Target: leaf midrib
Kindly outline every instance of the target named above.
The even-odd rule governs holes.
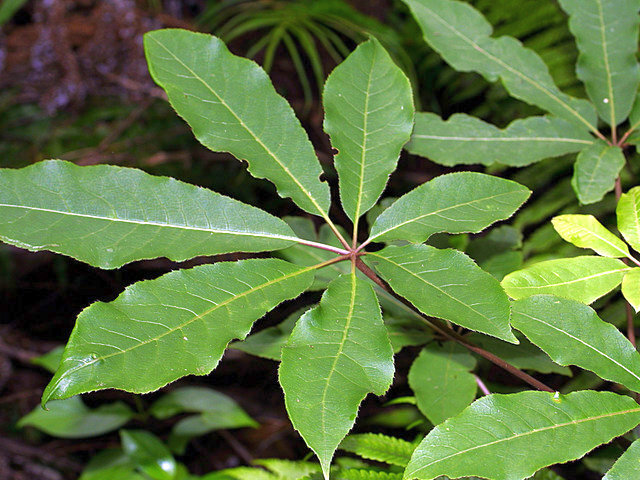
[[[137,225],[143,225],[166,228],[172,228],[182,230],[187,230],[204,232],[218,234],[226,234],[279,239],[299,242],[300,238],[283,235],[229,230],[221,230],[212,228],[196,227],[185,225],[172,224],[121,218],[114,218],[105,216],[85,214],[74,212],[50,209],[38,207],[4,204],[0,204],[0,208],[12,208],[49,213],[73,217],[78,217],[111,222],[127,223]]]
[[[550,283],[543,285],[524,286],[510,285],[509,288],[512,289],[537,289],[553,287],[568,285],[579,282],[588,280],[602,276],[609,275],[615,273],[628,271],[634,269],[631,267],[618,268],[620,269],[610,270],[583,277],[582,277],[568,281],[557,283]],[[601,258],[599,257],[593,257],[596,258]]]
[[[599,234],[593,231],[582,225],[575,223],[571,223],[572,226],[577,229],[581,229],[594,236],[605,243],[621,253],[626,257],[631,253],[622,249],[621,248],[605,238],[600,236]],[[566,222],[569,223],[571,222]]]
[[[511,137],[507,138],[501,137],[470,137],[448,136],[442,136],[418,134],[414,134],[412,138],[448,141],[459,141],[498,142],[524,142],[528,141],[537,142],[547,142],[570,143],[574,143],[592,145],[592,141],[573,138],[557,137]]]
[[[201,82],[236,119],[265,151],[281,168],[291,179],[305,196],[309,199],[323,218],[328,219],[328,213],[323,210],[311,194],[299,181],[271,150],[253,131],[216,91],[201,77],[163,44],[151,36],[149,38],[162,48],[169,54],[191,74],[193,78]]]
[[[609,94],[610,113],[611,119],[611,125],[615,126],[616,122],[615,117],[615,102],[613,90],[613,81],[611,72],[610,63],[607,46],[605,26],[604,23],[604,12],[601,0],[596,0],[598,8],[598,18],[600,25],[601,42],[603,53],[603,58],[606,74],[607,87]]]
[[[585,342],[581,339],[564,330],[546,322],[543,320],[532,316],[522,312],[517,312],[520,314],[533,320],[543,324],[547,326],[552,329],[562,333],[592,350],[601,356],[607,359],[626,371],[640,382],[640,376],[635,373],[619,362],[614,359],[610,357],[605,353],[593,346]]]
[[[456,452],[445,457],[440,458],[413,471],[408,475],[413,475],[431,466],[449,459],[475,450],[492,446],[501,443],[542,432],[559,428],[563,428],[569,426],[616,416],[640,412],[640,407],[637,408],[600,415],[574,421],[567,422],[560,424],[555,424],[550,426],[532,430],[528,432],[513,435],[509,437],[503,438],[497,440]],[[406,473],[404,478],[408,477]]]
[[[384,235],[391,231],[395,230],[404,226],[404,225],[418,221],[430,216],[439,214],[446,211],[472,205],[476,203],[483,202],[496,199],[503,196],[520,194],[522,192],[515,190],[510,191],[499,194],[472,200],[468,202],[461,203],[447,207],[424,214],[410,219],[395,225],[371,237],[363,243],[363,245],[367,244]],[[386,212],[383,212],[379,218]],[[392,206],[388,208],[393,208],[393,204]]]
[[[166,336],[174,333],[196,321],[202,319],[221,307],[227,306],[236,300],[272,285],[289,279],[305,273],[316,268],[316,266],[311,266],[274,279],[233,296],[223,302],[219,303],[173,328],[170,328],[159,335],[155,336],[131,346],[103,356],[98,356],[90,361],[83,363],[64,372],[51,387],[46,389],[54,392],[62,380],[68,375],[100,361],[103,361],[109,358],[127,353],[137,348],[160,339]]]
[[[490,59],[494,61],[504,69],[519,77],[545,94],[550,98],[562,106],[584,124],[592,131],[596,131],[595,127],[590,124],[587,120],[568,104],[527,76],[512,67],[482,48],[474,41],[456,29],[433,11],[424,5],[419,5],[429,11],[434,18],[457,36],[468,43],[473,49],[483,54]],[[488,36],[490,40],[497,41],[489,36]]]

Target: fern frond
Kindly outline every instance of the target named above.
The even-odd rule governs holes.
[[[407,465],[415,448],[413,443],[393,437],[381,434],[365,433],[367,434],[356,434],[347,436],[340,445],[339,448],[345,451],[353,453],[363,458],[403,467]]]

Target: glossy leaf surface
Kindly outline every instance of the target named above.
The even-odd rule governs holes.
[[[266,73],[255,62],[231,54],[222,41],[213,36],[176,29],[165,29],[147,33],[144,37],[145,51],[150,72],[155,81],[166,91],[172,106],[190,125],[197,139],[205,146],[215,151],[226,151],[238,158],[249,162],[249,171],[258,178],[265,178],[273,182],[282,197],[289,197],[304,210],[310,213],[326,217],[330,202],[329,186],[318,179],[322,171],[311,143],[287,101],[277,94]]]
[[[623,454],[615,463],[611,469],[605,475],[602,480],[627,480],[640,477],[640,440],[635,440],[627,449]]]
[[[408,245],[403,247],[391,246],[366,256],[367,263],[373,266],[394,291],[408,300],[425,314],[451,321],[466,328],[488,334],[513,343],[518,343],[509,326],[509,302],[498,281],[492,276],[481,269],[466,255],[456,250],[440,250],[427,245]]]
[[[101,451],[91,458],[80,476],[79,480],[146,480],[149,478],[137,472],[135,463],[130,460],[128,456],[123,453],[121,449],[107,449]]]
[[[371,229],[369,241],[389,241],[399,239],[417,243],[425,242],[432,234],[440,232],[454,233],[477,232],[496,222],[510,217],[527,199],[531,192],[520,184],[493,176],[470,172],[459,172],[440,176],[418,187],[401,197],[377,217]]]
[[[579,302],[550,295],[540,295],[513,302],[512,326],[526,335],[529,340],[541,348],[556,362],[562,365],[575,365],[594,372],[603,379],[619,383],[636,392],[640,391],[640,355],[633,346],[615,326],[601,320],[593,309]]]
[[[510,297],[516,300],[539,294],[551,294],[589,304],[607,293],[620,284],[625,273],[631,269],[618,259],[594,256],[578,256],[580,257],[567,258],[544,261],[507,275],[501,282],[502,286]]]
[[[67,438],[83,438],[101,435],[119,428],[125,424],[134,416],[134,412],[122,402],[106,404],[92,410],[84,404],[78,395],[68,399],[55,401],[50,403],[47,410],[37,407],[18,422],[18,427],[31,426],[56,437]]]
[[[625,163],[625,158],[620,148],[607,145],[603,140],[599,140],[580,152],[574,165],[574,172],[571,183],[578,198],[582,204],[589,204],[601,201],[605,194],[614,189],[615,181]]]
[[[618,229],[625,239],[636,251],[640,251],[640,187],[634,187],[627,192],[622,194],[619,201],[616,209],[617,223]]]
[[[279,372],[279,379],[285,394],[285,403],[291,422],[320,460],[325,477],[328,478],[329,467],[335,451],[354,423],[360,403],[369,392],[381,396],[389,387],[393,378],[393,354],[374,291],[368,282],[360,279],[354,274],[346,274],[333,281],[321,299],[319,306],[305,313],[297,323],[287,344],[282,350],[282,360]]]
[[[79,393],[108,388],[117,388],[136,393],[143,393],[155,390],[183,376],[191,374],[205,375],[214,369],[231,339],[245,338],[255,321],[284,300],[294,298],[304,291],[313,279],[312,268],[297,267],[285,261],[276,259],[253,259],[236,262],[228,262],[199,266],[189,270],[173,271],[157,279],[137,283],[127,288],[115,301],[108,303],[97,302],[82,312],[71,335],[60,367],[44,392],[43,405],[50,399],[63,398]]]
[[[475,400],[477,388],[475,377],[470,371],[475,367],[477,361],[464,348],[452,342],[448,342],[442,345],[432,343],[425,347],[413,363],[409,371],[408,380],[410,387],[414,391],[418,407],[431,423],[437,425],[461,412]]]
[[[640,268],[634,268],[626,273],[622,281],[622,292],[625,298],[632,306],[636,312],[640,311]]]
[[[378,41],[373,38],[358,47],[351,55],[332,72],[325,84],[323,102],[325,113],[324,128],[331,138],[332,145],[338,152],[333,159],[339,176],[340,194],[344,210],[353,222],[374,205],[385,187],[390,174],[395,170],[399,154],[404,144],[409,140],[413,126],[414,107],[410,83],[402,71],[393,61]]]
[[[614,258],[625,257],[629,256],[629,249],[625,243],[607,229],[592,215],[567,214],[554,217],[552,223],[555,229],[563,239],[581,248],[590,248],[600,255]]]
[[[211,255],[230,252],[275,250],[292,244],[293,232],[283,221],[259,209],[208,190],[165,177],[155,177],[135,169],[104,165],[80,167],[68,162],[54,160],[38,163],[22,169],[0,169],[0,240],[32,251],[47,250],[68,255],[100,268],[116,268],[135,260],[164,257],[180,261],[200,255]]]
[[[494,163],[520,167],[543,159],[580,151],[595,141],[589,133],[579,126],[559,118],[549,116],[528,118],[515,120],[504,129],[500,129],[491,124],[466,114],[453,114],[446,122],[434,113],[418,113],[410,143],[405,147],[409,152],[422,156],[442,165],[449,166],[464,164],[475,164],[490,165]]]
[[[122,430],[120,433],[123,450],[132,461],[146,474],[154,480],[173,480],[177,472],[177,463],[166,446],[154,435],[146,431],[140,430]]]
[[[563,395],[544,392],[528,391],[509,395],[488,395],[477,400],[461,414],[434,428],[416,449],[404,474],[404,478],[430,480],[444,474],[452,478],[474,475],[491,480],[521,480],[532,475],[542,467],[579,458],[600,444],[606,443],[636,426],[640,421],[640,407],[632,398],[608,392],[584,391]]]
[[[617,125],[627,118],[633,104],[640,80],[640,71],[636,57],[638,47],[639,3],[635,0],[560,0],[560,5],[569,15],[569,27],[576,39],[579,52],[576,70],[579,79],[583,81],[589,96],[598,111],[600,117],[613,126]]]
[[[461,71],[475,71],[490,81],[501,79],[508,92],[513,96],[528,103],[539,106],[557,116],[578,124],[587,129],[596,130],[596,111],[589,102],[571,97],[561,92],[555,85],[546,65],[535,52],[522,46],[515,38],[504,36],[496,39],[491,37],[492,27],[481,14],[467,3],[453,0],[403,0],[410,8],[421,28],[425,39],[454,69]]]

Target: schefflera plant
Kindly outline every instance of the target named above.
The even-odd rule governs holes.
[[[477,73],[492,82],[500,80],[511,96],[542,109],[549,114],[516,120],[503,129],[467,114],[456,113],[445,121],[434,113],[421,112],[416,115],[416,126],[407,150],[444,165],[475,164],[489,165],[493,163],[519,167],[548,158],[577,153],[572,182],[576,195],[582,204],[599,202],[607,192],[611,191],[626,161],[623,147],[638,143],[637,134],[640,123],[640,96],[636,96],[640,82],[640,70],[637,59],[640,4],[635,0],[559,0],[560,7],[569,15],[569,27],[576,40],[579,54],[576,69],[577,76],[584,84],[589,100],[572,97],[564,93],[556,86],[547,66],[537,53],[523,46],[517,39],[507,36],[496,38],[491,36],[493,28],[480,12],[466,2],[455,0],[404,0],[423,31],[425,41],[456,70]],[[610,139],[599,128],[599,118],[610,127]],[[623,134],[619,135],[617,128],[629,119]]]
[[[350,240],[329,217],[330,189],[319,177],[322,171],[308,138],[287,102],[276,93],[266,74],[254,62],[232,55],[218,38],[182,30],[161,30],[145,35],[145,49],[152,77],[166,91],[171,104],[205,146],[247,161],[252,175],[272,181],[281,196],[290,198],[303,210],[322,219],[340,245],[299,237],[285,222],[257,208],[171,178],[155,177],[138,170],[111,166],[80,167],[63,161],[47,161],[19,170],[0,170],[0,239],[29,250],[51,250],[102,268],[117,268],[131,261],[160,257],[180,261],[199,255],[306,248],[316,252],[317,263],[301,265],[277,258],[257,258],[181,269],[128,287],[115,301],[95,303],[80,313],[58,369],[43,395],[42,403],[110,387],[138,393],[152,392],[187,374],[205,375],[215,368],[231,340],[245,338],[256,320],[280,303],[313,287],[315,273],[338,262],[348,262],[346,271],[330,281],[318,305],[300,316],[282,353],[279,377],[291,422],[319,458],[324,477],[329,479],[332,456],[356,420],[359,404],[368,393],[384,394],[394,377],[393,353],[374,287],[390,288],[438,331],[478,353],[482,352],[439,319],[512,343],[518,343],[510,328],[510,304],[499,283],[464,254],[452,249],[442,250],[423,244],[433,233],[479,232],[495,222],[510,217],[529,196],[529,190],[517,183],[488,175],[464,172],[440,176],[402,196],[373,220],[366,241],[357,244],[362,216],[376,204],[412,131],[414,111],[410,83],[374,38],[361,45],[332,73],[324,88],[325,128],[338,152],[335,159],[342,207],[354,224]],[[509,480],[526,476],[547,465],[573,459],[631,429],[640,422],[640,408],[628,396],[589,391],[560,396],[547,391],[486,396],[434,429],[419,446],[404,473],[405,478],[472,475]],[[368,245],[399,242],[374,251]],[[530,378],[538,388],[550,389]]]

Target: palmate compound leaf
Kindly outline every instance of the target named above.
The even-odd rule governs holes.
[[[481,14],[467,3],[453,0],[403,0],[410,8],[421,28],[425,39],[454,69],[461,71],[475,71],[490,81],[501,79],[508,92],[513,96],[528,103],[538,106],[563,119],[575,123],[588,130],[596,131],[596,113],[594,107],[587,101],[571,97],[561,92],[554,83],[545,64],[535,52],[522,46],[520,42],[512,37],[491,38],[492,27]]]
[[[496,279],[476,265],[471,259],[461,252],[452,249],[442,250],[426,245],[407,245],[402,247],[390,246],[380,251],[366,254],[366,263],[374,267],[395,292],[408,300],[424,314],[444,319],[469,329],[485,333],[512,343],[518,343],[509,326],[510,311],[508,298]]]
[[[292,244],[296,234],[282,221],[259,209],[213,192],[166,177],[155,177],[136,169],[105,165],[81,167],[68,162],[51,160],[20,169],[0,169],[0,240],[33,251],[48,250],[67,255],[100,268],[116,268],[135,260],[164,257],[180,261],[200,255],[210,255],[230,252],[275,250]]]
[[[630,255],[628,247],[625,243],[607,229],[592,215],[568,214],[554,217],[552,220],[553,227],[563,239],[581,248],[590,248],[600,255],[615,258],[626,257]]]
[[[340,195],[345,212],[354,223],[375,204],[385,187],[390,174],[395,170],[400,152],[404,144],[409,140],[413,126],[414,107],[410,83],[404,73],[393,61],[378,41],[373,38],[358,47],[350,56],[331,73],[325,85],[323,100],[325,113],[324,128],[330,136],[332,145],[338,151],[334,160],[339,177]]]
[[[439,164],[449,166],[464,164],[475,164],[490,165],[494,163],[520,167],[544,159],[580,151],[594,142],[594,138],[580,126],[552,116],[534,117],[516,120],[504,129],[500,129],[477,118],[464,114],[454,114],[445,121],[433,113],[420,112],[416,114],[415,125],[411,140],[406,149],[411,153],[426,157]]]
[[[509,395],[494,394],[483,397],[476,401],[459,415],[434,428],[416,449],[404,475],[405,480],[415,479],[430,480],[442,475],[454,478],[473,475],[491,480],[521,480],[530,476],[543,467],[579,458],[600,444],[606,443],[636,426],[640,421],[640,407],[631,397],[618,395],[610,392],[582,391],[564,395],[545,392],[528,391]]]
[[[414,392],[418,407],[431,423],[438,425],[447,419],[460,413],[476,398],[477,385],[475,377],[471,372],[475,367],[476,359],[462,347],[453,342],[447,342],[442,345],[432,343],[426,346],[412,364],[408,377],[409,385]]]
[[[638,46],[638,35],[640,19],[638,12],[640,6],[636,0],[560,0],[560,5],[569,15],[569,27],[576,39],[579,53],[576,71],[578,76],[584,83],[588,94],[599,114],[608,124],[614,126],[626,119],[632,107],[640,80],[640,70],[636,57]]]
[[[318,179],[322,171],[312,145],[289,104],[276,92],[267,75],[254,61],[232,55],[220,39],[209,35],[177,29],[166,29],[147,33],[144,37],[145,51],[150,72],[155,81],[166,91],[172,106],[190,125],[197,139],[205,146],[215,151],[226,151],[238,158],[249,162],[249,171],[258,178],[265,178],[273,182],[282,197],[289,197],[303,210],[326,218],[330,203],[329,186]]]
[[[583,204],[595,203],[601,200],[605,194],[614,189],[616,179],[625,163],[625,156],[619,147],[609,145],[602,140],[598,140],[580,152],[574,165],[574,173],[571,182],[573,188],[579,200]]]
[[[136,393],[146,393],[157,389],[183,376],[191,374],[204,375],[214,370],[230,340],[245,338],[255,321],[284,300],[295,298],[309,286],[313,279],[313,267],[298,267],[279,259],[252,259],[235,262],[225,262],[171,272],[157,279],[137,283],[129,287],[115,300],[109,303],[98,302],[85,309],[79,316],[64,353],[60,367],[44,392],[42,402],[44,406],[51,399],[65,398],[79,393],[110,388],[116,388]]]
[[[577,257],[550,260],[541,262],[511,273],[504,277],[501,284],[509,296],[516,300],[539,294],[551,294],[589,304],[609,292],[620,284],[624,276],[631,268],[618,259],[595,256],[579,256]]]
[[[610,470],[605,475],[602,480],[627,480],[635,478],[640,478],[640,440],[635,440],[618,459]]]
[[[617,223],[618,229],[625,239],[636,251],[640,251],[640,187],[634,187],[627,192],[622,194],[619,201],[616,209]]]
[[[476,233],[496,222],[510,217],[528,198],[531,193],[529,189],[515,182],[488,175],[471,172],[460,172],[443,175],[423,184],[401,197],[377,217],[371,229],[370,237],[365,243],[376,241],[406,240],[415,243],[425,242],[432,234],[440,232],[455,233]]]
[[[512,326],[521,331],[533,343],[542,349],[559,365],[575,365],[593,372],[604,379],[621,384],[636,392],[640,392],[640,355],[635,348],[616,327],[600,319],[593,309],[579,302],[550,295],[537,295],[512,303]]]
[[[279,371],[279,379],[285,395],[285,403],[290,419],[307,444],[318,455],[324,475],[328,479],[331,460],[338,446],[354,424],[359,405],[367,394],[383,395],[392,383],[394,368],[392,350],[374,291],[367,281],[359,279],[354,272],[339,277],[331,283],[321,299],[319,306],[305,313],[299,320],[282,352],[282,359]]]

